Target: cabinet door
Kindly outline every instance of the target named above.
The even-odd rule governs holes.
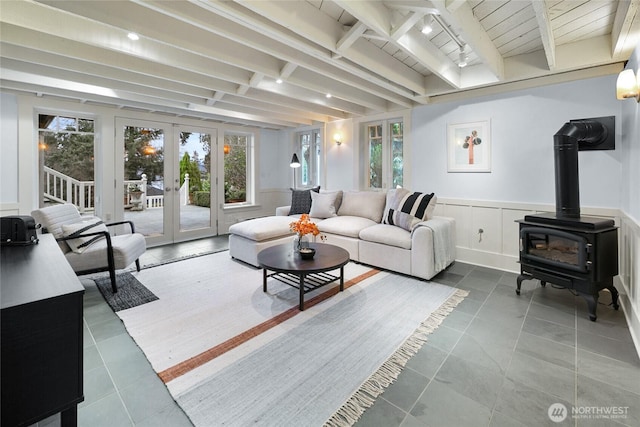
[[[83,400],[82,291],[3,309],[1,313],[1,400],[2,411],[1,422],[2,426],[28,425],[74,406]]]

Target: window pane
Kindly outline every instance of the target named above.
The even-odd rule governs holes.
[[[392,158],[392,188],[403,185],[403,122],[390,123],[392,148],[391,152]]]
[[[368,134],[370,135],[369,144],[369,186],[372,188],[382,188],[382,183],[383,179],[382,172],[382,139],[380,136],[382,132],[382,125],[377,125],[375,126],[370,126]]]
[[[310,134],[303,134],[301,138],[301,183],[302,187],[311,185],[311,160],[312,162],[311,153],[311,145]]]
[[[85,119],[80,119],[86,127],[79,134],[75,126],[79,119],[49,115],[39,115],[38,122],[40,128],[38,144],[39,152],[43,159],[41,201],[43,206],[49,203],[71,203],[76,205],[81,212],[93,211],[95,206],[94,157],[94,147],[93,120]]]
[[[312,183],[317,185],[321,182],[320,179],[320,171],[321,145],[322,147],[321,141],[321,137],[320,132],[314,132],[315,138],[315,144],[314,148],[315,156],[314,171],[315,171],[314,175],[314,179]]]
[[[244,135],[230,134],[225,134],[224,140],[224,144],[229,146],[229,152],[224,155],[224,167],[225,203],[243,203],[247,201],[247,159],[248,137]]]

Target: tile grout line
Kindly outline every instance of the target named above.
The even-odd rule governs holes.
[[[130,413],[118,388],[104,358],[91,329],[83,315],[83,320],[88,330],[97,352],[103,365],[105,369],[117,396],[132,426],[135,426],[135,424]],[[94,405],[108,396],[106,395],[97,400],[90,404],[86,406],[88,407]],[[105,300],[102,304],[106,304]],[[84,371],[83,373],[83,379],[84,377]]]
[[[451,355],[452,352],[455,348],[464,335],[469,326],[477,316],[477,314],[485,303],[487,299],[485,299],[474,315],[473,317],[460,336],[448,352],[446,356],[434,372],[433,376],[429,379],[426,385],[422,391],[418,396],[413,404],[406,413],[403,419],[400,424],[402,425],[407,419],[411,412],[424,394],[435,378],[442,367]],[[475,268],[475,267],[468,272],[463,277],[456,285],[463,281]],[[462,289],[457,286],[454,287],[457,289]],[[444,325],[440,325],[440,327],[447,327]],[[425,343],[426,345],[428,342],[428,338]]]

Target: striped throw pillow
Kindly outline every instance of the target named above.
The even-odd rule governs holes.
[[[382,223],[398,226],[406,230],[411,231],[419,222],[427,220],[431,217],[435,208],[437,198],[434,193],[429,193],[411,192],[405,189],[400,189],[391,190],[387,202],[388,210],[385,210],[385,216]]]
[[[63,237],[75,237],[84,234],[108,231],[106,226],[100,219],[93,219],[95,220],[86,221],[70,224],[62,224]],[[88,246],[105,237],[102,235],[92,235],[94,236],[79,237],[72,239],[66,241],[73,252],[80,253],[84,252]]]

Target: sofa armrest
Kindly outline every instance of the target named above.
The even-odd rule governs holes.
[[[275,215],[278,216],[288,216],[290,211],[290,207],[292,206],[288,205],[290,206],[284,206],[278,207],[277,206]]]
[[[412,272],[412,274],[421,277],[431,277],[446,268],[449,264],[455,260],[456,253],[455,230],[455,219],[446,217],[433,217],[432,219],[420,222],[413,230],[412,235],[412,270],[417,269],[425,270]]]

